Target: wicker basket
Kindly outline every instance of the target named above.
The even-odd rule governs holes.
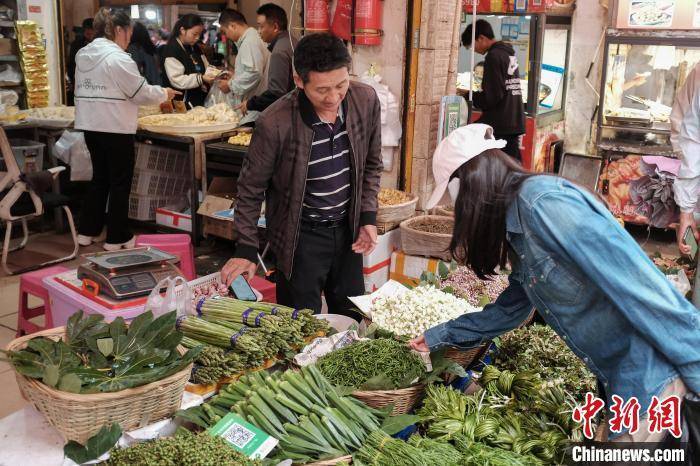
[[[401,243],[403,252],[408,255],[420,256],[438,258],[447,261],[451,260],[451,255],[449,251],[449,247],[453,234],[429,233],[413,229],[412,225],[419,221],[428,220],[432,220],[450,222],[454,222],[454,217],[431,215],[425,215],[411,218],[402,222],[400,226],[401,232]]]
[[[372,408],[381,408],[393,404],[394,406],[391,414],[394,415],[406,414],[421,400],[425,392],[425,385],[419,384],[404,389],[390,390],[356,391],[352,393],[353,397],[361,401]]]
[[[454,211],[453,209],[449,209],[445,206],[437,206],[433,209],[433,213],[434,215],[445,216],[454,217]]]
[[[485,354],[491,344],[488,343],[478,347],[466,350],[462,350],[454,348],[449,348],[445,353],[445,357],[457,363],[463,367],[468,368],[480,359]]]
[[[411,198],[410,200],[400,204],[379,206],[377,213],[377,223],[398,223],[413,216],[415,212],[418,199],[418,196],[414,194],[408,194]]]
[[[102,426],[117,422],[125,431],[149,424],[171,416],[179,409],[185,385],[190,377],[192,364],[180,371],[162,380],[138,387],[110,393],[88,394],[77,394],[57,390],[35,379],[24,376],[16,372],[16,379],[22,396],[47,418],[48,422],[57,429],[66,440],[74,440],[83,444],[100,430]],[[42,336],[57,340],[65,334],[65,327],[59,327],[28,335],[14,340],[8,344],[7,350],[17,351],[24,348],[30,339]]]
[[[352,458],[351,454],[346,456],[340,457],[332,459],[326,460],[322,460],[317,462],[309,463],[304,466],[334,466],[339,463],[344,461],[348,463],[352,463]]]

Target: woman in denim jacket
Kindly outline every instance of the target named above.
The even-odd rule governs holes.
[[[610,440],[660,441],[664,434],[649,434],[645,414],[655,395],[662,400],[671,395],[682,397],[688,392],[700,393],[700,312],[684,298],[655,266],[635,241],[592,193],[562,178],[527,172],[500,150],[504,142],[493,139],[491,127],[474,123],[457,129],[441,142],[434,155],[433,170],[437,187],[426,208],[433,208],[448,190],[455,204],[455,227],[450,248],[456,260],[472,268],[479,277],[484,278],[510,263],[509,287],[491,304],[478,313],[471,313],[432,328],[410,343],[417,351],[432,351],[448,346],[465,349],[476,347],[519,326],[528,316],[534,307],[597,377],[608,407],[612,405],[612,395],[619,395],[625,402],[635,397],[641,405],[640,429],[633,436],[626,432],[610,433]]]

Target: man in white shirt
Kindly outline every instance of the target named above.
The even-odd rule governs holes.
[[[234,41],[237,48],[234,75],[228,82],[224,81],[219,82],[220,89],[225,93],[232,92],[241,102],[265,91],[267,87],[267,70],[270,52],[254,28],[249,27],[244,16],[238,11],[231,9],[224,9],[219,18],[220,30],[227,38]],[[247,113],[241,121],[241,124],[251,123],[256,120],[259,112],[252,111]]]
[[[671,140],[674,150],[680,154],[681,166],[674,184],[675,203],[680,207],[680,224],[677,233],[677,240],[680,251],[684,254],[690,253],[690,247],[683,241],[683,235],[689,226],[694,233],[696,240],[700,240],[700,236],[694,217],[694,213],[700,194],[700,91],[700,62],[693,69],[689,74],[685,83],[678,93],[672,109],[671,118],[672,133]]]

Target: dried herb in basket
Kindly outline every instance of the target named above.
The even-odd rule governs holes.
[[[17,372],[31,378],[40,379],[43,383],[63,391],[78,393],[114,392],[143,385],[161,380],[181,370],[191,363],[202,348],[191,349],[184,355],[180,355],[177,349],[183,335],[175,329],[176,312],[165,314],[155,319],[149,310],[134,319],[129,325],[120,317],[109,323],[104,323],[102,315],[84,315],[80,310],[69,318],[64,339],[56,340],[44,337],[31,338],[24,349],[17,351],[6,351],[7,361],[11,363]]]

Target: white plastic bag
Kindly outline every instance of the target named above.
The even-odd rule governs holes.
[[[687,276],[684,270],[680,269],[677,274],[673,275],[666,275],[667,279],[671,282],[680,294],[684,296],[691,290],[691,285]]]
[[[204,105],[206,108],[211,107],[220,103],[225,103],[234,108],[239,105],[240,105],[241,101],[240,99],[233,95],[233,92],[225,93],[220,89],[217,82],[212,86],[205,100]]]
[[[186,279],[180,276],[172,278],[165,278],[158,283],[149,296],[146,305],[146,309],[152,311],[155,318],[166,313],[176,310],[179,316],[186,314],[190,307],[192,300],[192,291]],[[167,288],[163,296],[160,291],[164,288]]]
[[[89,151],[84,138],[84,133],[76,131],[70,131],[66,130],[55,144],[53,150],[56,157],[71,167],[70,181],[90,181],[92,178],[92,164]]]

